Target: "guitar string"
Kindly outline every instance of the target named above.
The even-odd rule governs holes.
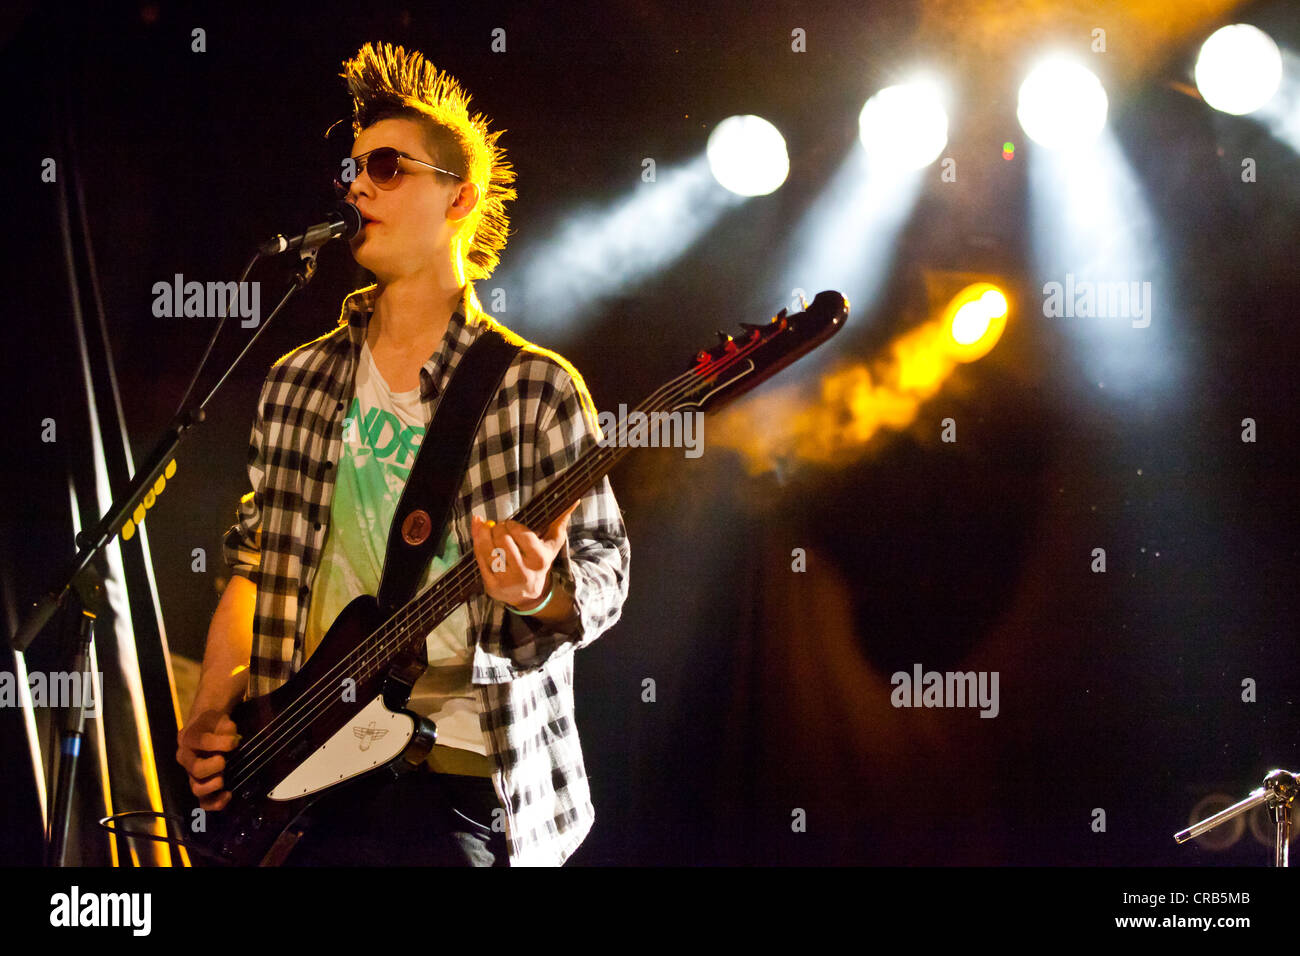
[[[404,618],[399,630],[411,630],[410,619],[420,617],[414,622],[418,625],[426,611],[438,609],[441,603],[434,592],[450,591],[455,594],[479,572],[477,562],[468,554],[450,574],[432,584],[414,600],[396,612],[373,632],[362,645],[352,650],[312,685],[287,709],[249,740],[259,742],[246,755],[235,769],[241,775],[238,781],[223,789],[232,790],[242,786],[283,749],[283,744],[270,754],[258,753],[292,734],[304,716],[308,722],[330,705],[335,674],[342,668],[360,673],[363,680],[370,678],[374,663],[388,664],[386,652],[405,640],[388,641],[389,631],[398,617]],[[715,368],[704,365],[688,370],[659,388],[637,407],[635,411],[652,410],[653,403],[671,396],[671,391],[699,381],[702,374],[714,375],[722,372],[762,344],[763,339],[745,343],[715,359]],[[564,488],[570,476],[587,478],[604,457],[617,458],[618,454],[602,456],[610,448],[603,448],[589,456],[590,462],[569,470],[521,509],[521,515],[535,504],[552,497],[556,499],[546,507],[553,507],[572,494]],[[448,613],[473,594],[473,592],[448,605]],[[625,450],[622,430],[613,450]],[[294,723],[281,732],[278,725],[287,720]],[[318,686],[324,691],[308,699]]]
[[[399,617],[407,619],[399,623],[400,631],[412,630],[409,621],[443,604],[434,593],[450,591],[454,596],[479,571],[472,554],[462,559],[450,574],[445,575],[382,624],[358,647],[353,649],[312,685],[284,712],[250,740],[262,737],[261,747],[249,751],[235,771],[243,772],[240,781],[224,789],[233,789],[241,786],[265,764],[263,757],[272,760],[281,747],[268,756],[257,752],[278,743],[276,737],[266,740],[268,732],[280,736],[293,733],[303,715],[309,720],[331,704],[336,673],[342,668],[368,680],[377,661],[387,662],[385,651],[402,641],[392,642],[385,639]],[[548,499],[553,499],[542,511],[554,507],[564,498],[575,494],[564,487],[577,485],[570,477],[584,480],[601,464],[607,447],[587,456],[587,461],[567,471],[521,510],[521,515],[535,504],[541,505]],[[663,386],[643,402],[646,407],[662,398],[657,393],[669,390],[694,373],[689,371]],[[313,706],[322,702],[322,694],[308,697],[318,687],[324,687],[324,708]],[[287,720],[294,723],[281,734],[279,725]],[[453,610],[463,599],[445,603]],[[303,706],[311,708],[307,714],[302,714]]]
[[[439,595],[449,592],[455,594],[471,582],[473,572],[479,570],[472,555],[466,555],[452,570],[437,581],[430,590],[436,589],[440,594],[423,593],[401,610],[404,626],[394,627],[387,623],[381,625],[360,644],[337,662],[270,724],[260,732],[257,749],[248,751],[236,771],[244,774],[234,788],[241,785],[263,765],[263,751],[272,747],[271,759],[282,749],[275,746],[285,737],[298,730],[304,719],[308,722],[331,704],[340,687],[336,686],[340,676],[348,676],[364,684],[378,668],[374,666],[387,650],[400,645],[403,640],[391,641],[387,639],[393,634],[412,629],[422,620],[426,612],[446,606],[450,611],[464,601],[444,602]]]
[[[327,686],[312,698],[307,697],[317,687],[334,684],[332,675],[348,665],[365,680],[370,677],[376,661],[386,667],[391,663],[385,652],[407,639],[400,636],[396,643],[385,639],[399,617],[405,619],[398,625],[402,631],[412,630],[410,619],[440,607],[437,592],[450,591],[457,599],[448,603],[444,617],[476,592],[458,595],[459,588],[472,583],[479,570],[471,555],[467,555],[451,573],[438,580],[407,605],[401,608],[371,634],[363,644],[348,653],[250,741],[262,738],[262,749],[275,746],[280,724],[287,720],[294,723],[278,735],[282,738],[294,732],[304,716],[309,723],[321,710],[329,707],[332,694]],[[637,407],[637,411],[651,410],[653,403],[663,398],[660,394],[694,382],[703,374],[714,375],[737,363],[763,342],[759,339],[739,345],[736,350],[714,359],[713,367],[704,365],[688,370],[659,388]],[[627,450],[621,440],[615,443],[613,455],[601,456],[609,447],[589,456],[589,462],[569,470],[558,480],[521,509],[520,515],[549,498],[556,498],[547,507],[554,507],[561,498],[572,497],[575,492],[564,487],[571,476],[586,479],[605,456],[616,459]],[[282,750],[283,745],[268,755],[257,755],[258,746],[248,751],[235,770],[242,775],[238,781],[225,789],[237,789]],[[303,715],[304,707],[311,708]]]

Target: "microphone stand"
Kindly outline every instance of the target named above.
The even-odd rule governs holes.
[[[175,451],[189,430],[206,419],[205,409],[230,374],[294,294],[307,285],[315,274],[319,246],[328,236],[299,247],[300,260],[288,290],[201,403],[187,408],[188,391],[178,412],[146,460],[131,479],[126,491],[115,500],[95,527],[75,535],[77,551],[70,568],[32,607],[9,643],[16,653],[24,652],[74,593],[78,609],[79,635],[76,642],[69,641],[74,671],[85,685],[93,620],[104,608],[95,595],[103,590],[98,575],[90,565],[119,532],[128,540],[176,470]],[[70,817],[71,797],[84,725],[84,713],[79,705],[66,715],[58,758],[57,782],[51,793],[45,857],[47,865],[63,865]],[[241,285],[264,254],[265,246],[254,255],[240,278]],[[208,345],[208,354],[228,316],[224,315]],[[206,362],[205,353],[195,380]]]
[[[1263,803],[1267,803],[1273,813],[1276,824],[1274,867],[1287,867],[1291,822],[1291,810],[1297,794],[1300,790],[1300,775],[1277,769],[1266,775],[1263,786],[1251,792],[1246,798],[1176,834],[1173,838],[1179,843],[1183,843]]]
[[[92,565],[77,576],[75,593],[69,599],[69,608],[75,608],[78,634],[73,654],[73,667],[69,674],[77,676],[79,692],[74,689],[70,705],[65,711],[58,747],[55,751],[55,779],[44,860],[46,866],[64,866],[76,767],[84,738],[86,691],[87,685],[93,688],[95,709],[102,714],[102,688],[95,673],[89,669],[93,622],[100,616],[111,613],[100,575]]]

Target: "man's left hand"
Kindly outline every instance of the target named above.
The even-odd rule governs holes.
[[[476,560],[488,595],[520,611],[527,611],[541,604],[548,596],[551,586],[551,569],[555,558],[567,542],[567,530],[570,517],[579,504],[579,500],[553,522],[541,537],[521,523],[511,520],[498,523],[484,520],[477,515],[471,517],[471,532]]]

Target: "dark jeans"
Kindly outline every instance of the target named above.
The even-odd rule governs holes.
[[[504,829],[492,830],[493,822],[503,828],[503,814],[493,812],[501,808],[490,778],[435,773],[424,765],[396,779],[386,770],[377,772],[322,799],[308,811],[311,822],[305,835],[285,861],[286,866],[509,866]]]

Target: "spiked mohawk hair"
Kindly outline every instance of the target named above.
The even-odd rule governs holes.
[[[480,199],[471,222],[472,237],[466,270],[471,280],[488,278],[496,268],[509,234],[509,221],[504,204],[516,198],[515,173],[497,142],[504,130],[490,132],[483,114],[469,115],[469,96],[451,76],[440,71],[418,51],[406,52],[402,46],[367,43],[343,65],[342,75],[353,101],[353,136],[383,118],[410,118],[423,121],[435,161],[479,185]]]

